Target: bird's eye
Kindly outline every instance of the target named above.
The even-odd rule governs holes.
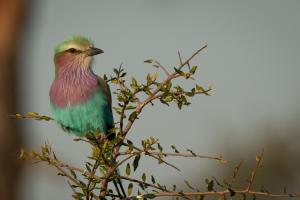
[[[71,48],[66,51],[69,51],[67,52],[74,53],[78,51],[74,48]]]

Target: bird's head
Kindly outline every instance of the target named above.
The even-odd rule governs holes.
[[[104,51],[100,49],[94,47],[93,42],[89,39],[85,37],[81,36],[76,36],[69,38],[64,41],[58,45],[55,49],[55,53],[54,60],[57,71],[60,68],[70,67],[73,68],[81,68],[86,69],[90,68],[91,64],[93,60],[93,56],[99,54],[103,53]]]

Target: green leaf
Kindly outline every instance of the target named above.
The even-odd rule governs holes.
[[[184,180],[184,181],[188,188],[192,189],[193,191],[195,188],[191,186],[191,184],[186,180]]]
[[[128,188],[128,193],[127,191],[128,195],[129,197],[132,193],[133,189],[133,184],[131,183],[129,183]]]
[[[85,166],[89,173],[90,171],[91,173],[91,169],[89,165],[87,163]]]
[[[158,77],[158,73],[156,71],[153,76],[153,81],[156,81]]]
[[[256,160],[258,163],[261,159],[261,156],[260,155],[256,155]]]
[[[143,139],[141,142],[143,149],[146,149],[147,145],[147,144]]]
[[[193,66],[190,70],[190,73],[195,74],[196,70],[197,70],[197,66]]]
[[[173,191],[176,191],[176,187],[177,187],[174,183],[173,187]]]
[[[151,175],[151,180],[154,185],[156,182],[155,178],[153,178],[155,177]]]
[[[172,86],[172,82],[169,82],[166,87],[165,89],[168,91],[170,90]]]
[[[197,84],[196,85],[196,89],[200,91],[204,91],[204,88],[201,86]]]
[[[178,194],[180,194],[183,198],[185,195],[183,191],[182,191],[178,192]]]
[[[230,195],[231,197],[235,195],[237,193],[235,191],[230,188],[228,188],[228,189],[230,193]]]
[[[118,69],[114,68],[113,70],[116,75],[120,74],[119,73]]]
[[[187,151],[191,153],[193,156],[197,156],[191,149],[187,149]]]
[[[170,95],[165,98],[164,99],[165,102],[171,102],[173,99],[174,98]]]
[[[226,186],[226,187],[218,181],[216,177],[212,176],[214,177],[212,177],[213,179],[216,183],[216,184],[222,188],[230,188],[230,185]],[[224,178],[223,182],[225,183],[226,181]]]
[[[153,193],[147,193],[149,194],[145,194],[144,193],[143,198],[147,199],[148,198],[149,199],[153,199],[157,196]]]
[[[77,192],[73,194],[72,193],[72,197],[77,200],[82,200],[85,195],[86,194],[84,194]]]
[[[66,176],[66,175],[60,172],[58,172],[57,175],[60,176]]]
[[[207,92],[206,91],[202,86],[201,86],[197,84],[196,85],[196,90],[203,93],[204,94],[208,96],[211,95]]]
[[[186,94],[185,92],[186,96],[190,97],[194,96],[194,93],[192,92],[186,92]]]
[[[128,145],[133,145],[133,142],[131,140],[127,139],[126,138],[127,142]]]
[[[162,145],[161,147],[160,143],[157,143],[158,148],[161,153],[163,150]]]
[[[153,59],[148,59],[143,62],[145,63],[149,63],[151,64],[156,61]]]
[[[205,182],[207,187],[207,191],[213,191],[214,183],[214,181],[212,180],[205,179]]]
[[[161,103],[166,105],[169,106],[169,104],[161,98],[159,99]]]
[[[131,84],[130,85],[133,89],[137,89],[138,88],[138,84],[137,80],[133,77],[131,79]]]
[[[79,185],[82,189],[86,188],[86,184],[84,182],[80,181],[79,180]]]
[[[129,117],[129,121],[134,121],[137,117],[137,112],[135,111],[131,113]]]
[[[77,179],[77,176],[75,172],[73,171],[75,170],[70,170],[70,172],[75,179]]]
[[[171,148],[176,152],[174,153],[180,153],[173,144],[172,146],[171,144]]]
[[[25,156],[25,150],[22,148],[21,147],[18,157],[19,159],[23,159]],[[56,159],[56,158],[55,157],[55,159]]]
[[[127,73],[125,72],[120,75],[121,78],[125,77]]]
[[[182,76],[186,75],[185,74],[184,72],[179,69],[178,70],[175,66],[174,68],[175,72]]]
[[[128,105],[128,107],[127,105],[125,109],[127,110],[131,110],[137,108],[134,106]]]
[[[108,79],[106,74],[104,74],[103,77],[103,78],[106,82]]]
[[[144,172],[142,175],[142,179],[145,183],[146,181],[146,174]]]
[[[134,159],[133,164],[134,170],[135,172],[137,168],[139,163],[140,157],[141,157],[140,154],[137,154]]]
[[[147,82],[147,84],[148,86],[152,84],[152,82],[151,75],[148,73],[146,78]]]
[[[102,149],[105,150],[106,149],[108,144],[108,140],[105,140],[104,145],[103,143]],[[113,132],[115,131],[111,132],[109,133],[115,133]]]
[[[128,162],[125,170],[126,175],[129,176],[131,172],[130,164]]]

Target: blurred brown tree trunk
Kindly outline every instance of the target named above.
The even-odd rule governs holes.
[[[20,167],[16,158],[17,152],[20,147],[21,141],[17,128],[13,120],[8,118],[8,115],[14,113],[16,110],[16,73],[15,62],[17,55],[18,40],[21,34],[21,26],[23,21],[25,8],[25,0],[0,0],[0,200],[15,200],[17,197],[17,186]]]

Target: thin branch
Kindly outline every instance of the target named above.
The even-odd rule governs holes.
[[[155,155],[161,155],[165,157],[170,156],[177,157],[181,157],[196,158],[200,158],[216,160],[223,162],[228,162],[225,160],[220,156],[217,157],[213,156],[197,155],[196,153],[195,155],[188,153],[175,153],[163,152],[149,151],[145,151],[143,150],[138,152],[146,154],[147,153]],[[137,151],[129,153],[130,152],[123,151],[125,152],[120,152],[120,155],[124,155],[135,154],[137,153]]]
[[[170,74],[167,70],[162,64],[155,60],[155,62],[157,65],[157,66],[161,68],[168,77]]]
[[[243,194],[248,195],[250,194],[259,196],[278,197],[300,197],[300,193],[288,194],[275,194],[271,193],[248,190],[226,190],[222,191],[216,191],[198,192],[185,192],[181,193],[177,192],[158,192],[153,194],[157,197],[169,196],[168,197],[180,196],[179,197],[183,195],[188,196],[202,196],[200,195],[207,196],[212,196],[217,195],[219,196],[230,195],[234,192],[235,196],[237,194]]]
[[[51,164],[59,171],[71,181],[75,184],[78,185],[80,185],[80,182],[74,178],[61,167],[62,166],[58,164],[60,163],[52,162]],[[95,198],[97,198],[97,196],[91,191],[88,193],[90,194]]]
[[[160,162],[161,162],[177,170],[177,171],[181,171],[179,168],[172,164],[164,160],[158,156],[153,155],[149,153],[145,152],[145,155],[147,155],[154,158]]]
[[[243,163],[243,161],[239,162],[234,168],[234,169],[230,182],[231,186],[236,180],[236,176],[237,177]]]
[[[179,49],[178,51],[178,55],[180,63],[181,66],[183,64],[181,55]]]
[[[19,119],[31,119],[40,120],[49,121],[54,120],[54,119],[48,116],[44,115],[40,115],[39,113],[35,112],[28,112],[25,114],[21,114],[19,113],[11,115],[8,115],[8,117]]]
[[[123,129],[124,117],[126,106],[128,105],[129,101],[126,101],[122,107],[121,113],[120,116],[120,134],[123,135]]]
[[[103,180],[106,177],[101,177],[94,175],[91,173],[87,171],[77,167],[66,164],[61,161],[57,159],[53,159],[49,154],[49,157],[47,157],[47,160],[41,160],[42,154],[37,153],[36,152],[34,156],[28,155],[24,155],[25,157],[23,158],[29,157],[31,160],[39,162],[47,162],[48,164],[53,166],[57,168],[61,168],[61,169],[65,168],[71,171],[76,171],[80,173],[84,176],[88,178],[92,178],[99,181]]]
[[[191,56],[183,63],[179,66],[179,70],[180,69],[184,66],[188,64],[194,57],[206,48],[208,47],[208,44],[205,45],[199,49]]]
[[[253,169],[251,173],[251,177],[249,183],[247,187],[247,191],[250,191],[251,187],[253,183],[259,167],[260,167],[264,152],[264,149],[262,149],[261,154],[258,156],[256,156],[256,165],[254,169]]]
[[[136,155],[138,154],[131,154],[131,155],[127,157],[115,165],[112,169],[112,171],[118,170],[117,169],[118,167],[122,165],[122,164]]]
[[[172,192],[166,189],[153,184],[142,181],[132,178],[125,176],[118,176],[118,178],[130,181],[130,182],[134,182],[139,183],[148,187],[150,187],[161,190],[161,191],[170,192]]]
[[[91,178],[92,176],[93,178],[95,174],[97,169],[98,169],[99,163],[99,157],[95,162],[92,169],[91,174],[91,177],[90,176],[88,179],[87,189],[86,200],[89,200],[90,193],[92,192],[90,189],[91,181],[92,183],[92,178]]]
[[[138,150],[136,151],[142,152],[146,155],[151,157],[159,161],[160,162],[161,162],[177,170],[178,171],[179,171],[181,170],[174,165],[166,161],[159,157],[159,155],[154,155],[152,154],[148,151],[143,150],[135,146],[133,146],[133,149]],[[127,146],[127,144],[123,143],[124,146]]]

